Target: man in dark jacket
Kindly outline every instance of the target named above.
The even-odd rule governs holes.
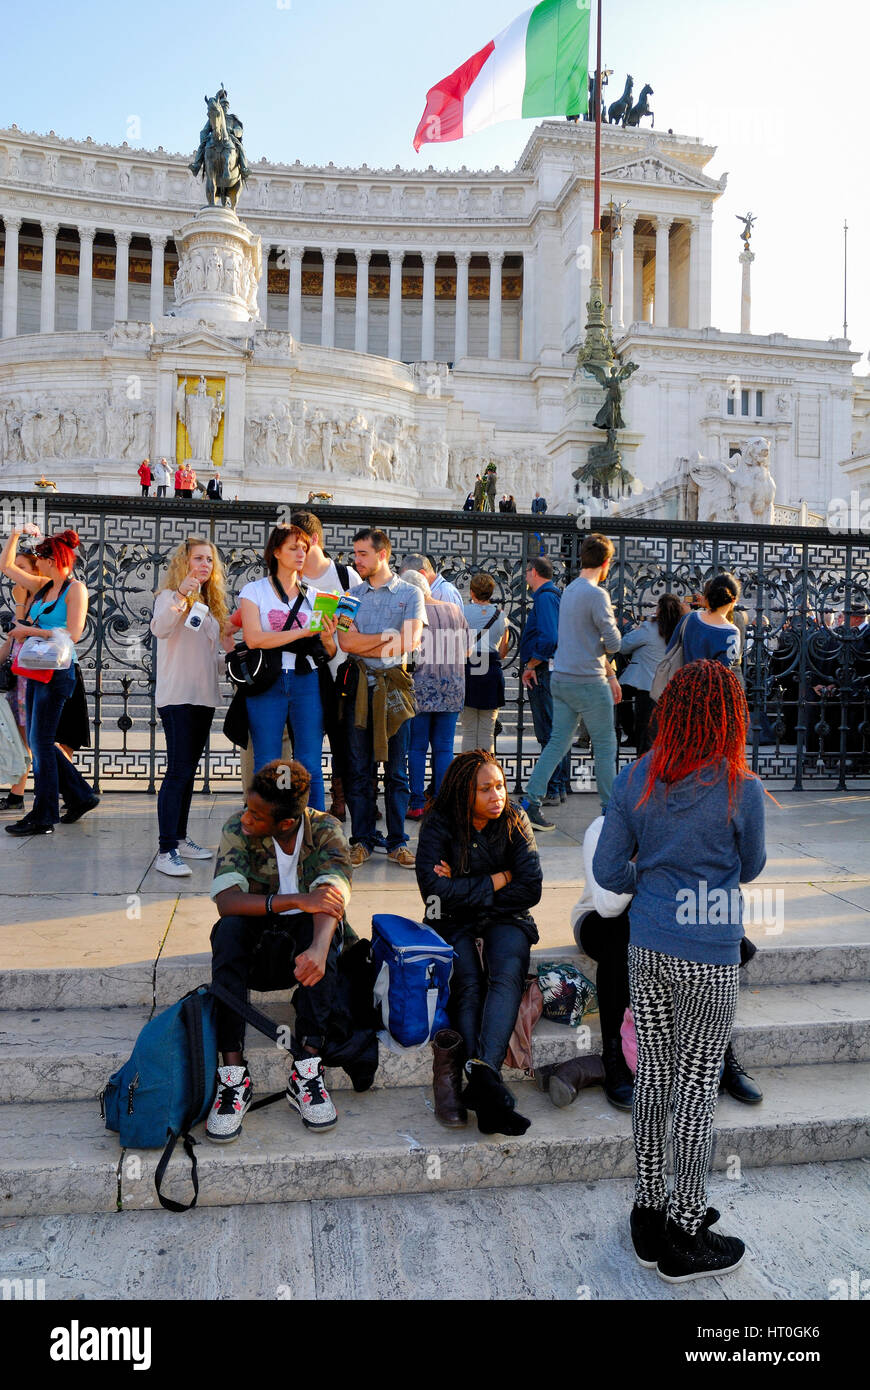
[[[525,625],[520,647],[520,666],[522,682],[527,692],[536,737],[543,750],[551,737],[553,708],[550,684],[550,662],[556,650],[558,635],[558,620],[561,595],[553,582],[553,562],[544,555],[530,560],[526,573],[526,582],[533,593],[533,606]],[[557,766],[550,779],[544,805],[557,805],[566,800],[570,784],[570,750]]]
[[[547,511],[547,504],[546,499],[542,497],[539,493],[536,493],[531,505],[531,510],[532,514],[545,514]]]

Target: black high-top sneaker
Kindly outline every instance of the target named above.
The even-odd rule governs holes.
[[[633,1247],[638,1262],[646,1268],[655,1268],[663,1251],[665,1240],[666,1210],[639,1206],[634,1204],[630,1217],[630,1229]],[[720,1214],[715,1208],[708,1207],[702,1222],[702,1229],[707,1229],[719,1220]]]
[[[711,1275],[720,1275],[735,1270],[742,1263],[746,1247],[739,1238],[722,1236],[701,1227],[693,1237],[671,1221],[667,1220],[662,1250],[657,1263],[657,1272],[667,1282],[680,1283]]]

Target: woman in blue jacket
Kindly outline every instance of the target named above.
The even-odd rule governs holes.
[[[417,882],[426,904],[426,918],[454,948],[455,958],[448,1010],[455,1033],[435,1035],[436,1118],[453,1127],[465,1123],[463,1104],[475,1112],[481,1133],[523,1134],[531,1123],[515,1111],[515,1100],[500,1077],[521,1000],[533,945],[539,937],[529,910],[542,898],[542,873],[534,836],[525,812],[508,802],[503,769],[489,752],[479,749],[458,755],[449,766],[432,807],[422,823],[416,855]],[[464,1057],[468,1085],[459,1097],[460,1064]],[[485,976],[475,940],[482,938]]]
[[[593,863],[594,878],[606,890],[635,893],[630,908],[629,980],[638,1041],[638,1067],[634,1089],[633,1124],[637,1178],[631,1230],[636,1257],[671,1283],[734,1270],[743,1260],[744,1242],[710,1232],[719,1214],[707,1209],[706,1186],[721,1065],[734,1019],[743,928],[740,885],[757,877],[765,866],[763,788],[747,766],[745,752],[749,718],[745,697],[736,676],[717,660],[700,660],[683,667],[672,677],[659,702],[658,728],[652,750],[617,776]],[[667,1120],[673,1106],[674,1181],[669,1197],[666,1182]]]

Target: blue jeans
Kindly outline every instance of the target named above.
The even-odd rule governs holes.
[[[247,697],[247,710],[253,747],[254,771],[281,757],[284,727],[288,729],[293,744],[294,758],[302,764],[311,775],[309,803],[312,809],[323,811],[325,807],[322,767],[323,717],[317,671],[299,675],[292,669],[283,671],[274,685],[260,695]]]
[[[411,792],[410,809],[423,809],[425,801],[425,769],[427,752],[431,742],[434,790],[437,794],[447,768],[453,759],[454,739],[459,712],[438,711],[418,713],[410,722],[410,739],[408,757]]]
[[[375,802],[372,783],[375,775],[371,701],[366,728],[355,726],[352,702],[346,718],[347,762],[345,793],[351,817],[351,843],[361,843],[371,851],[378,839],[375,818]],[[391,851],[404,845],[408,839],[404,826],[410,796],[407,765],[411,720],[406,720],[389,740],[387,761],[384,767],[385,801],[387,834],[386,839],[387,850]]]
[[[536,738],[542,750],[546,747],[552,734],[553,706],[551,687],[551,672],[545,662],[535,668],[537,683],[528,687],[527,693]],[[547,796],[557,796],[562,792],[567,790],[570,780],[571,748],[558,765],[550,778],[547,790]]]
[[[478,1058],[500,1073],[516,1021],[530,961],[530,943],[528,934],[511,922],[498,923],[461,929],[451,940],[455,953],[454,973],[451,980],[448,1013],[452,1024],[462,1037],[469,1058]],[[482,937],[486,974],[482,971],[475,939]]]
[[[31,679],[27,680],[26,701],[26,727],[33,760],[34,801],[30,816],[37,824],[54,824],[59,821],[59,791],[63,796],[67,809],[72,809],[90,800],[95,793],[75,766],[54,745],[62,709],[75,688],[75,669],[73,664],[67,670],[56,671],[49,682],[43,683]]]
[[[166,770],[158,795],[159,853],[166,853],[177,848],[179,842],[187,838],[188,818],[198,764],[207,744],[214,713],[213,707],[178,704],[165,706],[158,710],[164,729],[166,745]]]
[[[540,801],[547,789],[549,779],[565,754],[570,751],[579,715],[583,716],[592,744],[596,781],[602,809],[606,808],[616,773],[617,742],[614,720],[614,703],[606,680],[554,674],[551,681],[553,704],[553,727],[550,741],[544,749],[528,782],[526,795],[530,800]]]

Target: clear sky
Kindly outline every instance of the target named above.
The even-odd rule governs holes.
[[[391,0],[249,0],[237,5],[191,0],[112,0],[45,0],[35,7],[2,4],[3,80],[0,86],[0,125],[118,144],[127,138],[129,117],[141,118],[140,147],[193,152],[203,112],[203,95],[224,82],[244,126],[249,158],[358,167],[513,168],[535,122],[514,121],[458,142],[413,150],[412,139],[429,88],[493,37],[529,4],[524,0],[439,0],[438,4]],[[740,229],[734,214],[752,211],[758,218],[753,234],[753,330],[824,339],[843,334],[843,221],[849,222],[849,334],[865,374],[870,343],[870,179],[868,175],[867,117],[870,16],[863,0],[658,0],[604,0],[603,60],[614,72],[607,99],[620,95],[626,72],[652,86],[656,128],[697,136],[719,148],[706,172],[730,177],[714,216],[713,322],[723,330],[739,328]]]

